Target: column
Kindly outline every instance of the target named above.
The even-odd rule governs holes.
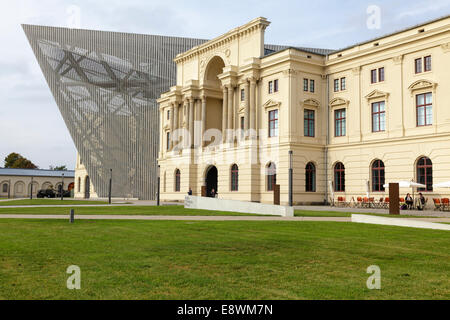
[[[228,123],[227,127],[228,129],[227,136],[227,140],[228,142],[232,142],[232,134],[231,130],[233,129],[232,118],[233,112],[234,88],[230,85],[228,89]]]
[[[228,101],[228,88],[225,86],[223,86],[223,98],[222,117],[222,141],[225,142],[226,140],[227,119]]]
[[[165,149],[164,150],[164,145],[163,140],[164,134],[163,129],[164,125],[163,121],[164,117],[164,109],[161,109],[160,112],[160,129],[159,127],[160,135],[159,139],[160,143],[160,152],[163,153]]]
[[[244,122],[244,130],[246,133],[249,128],[249,107],[250,109],[249,100],[249,82],[247,81],[246,80],[244,88],[245,92],[245,103]]]
[[[250,129],[255,130],[256,130],[256,79],[251,77],[250,82],[250,94],[249,98],[250,102]]]
[[[184,100],[183,105],[182,124],[184,121],[184,125],[182,125],[183,133],[182,132],[183,140],[183,148],[187,148],[188,147],[188,143],[187,138],[188,140],[188,133],[187,135],[188,129],[188,99]]]
[[[189,148],[191,148],[193,147],[194,139],[194,105],[195,99],[193,98],[192,97],[189,101],[189,133],[190,137],[189,142]]]
[[[204,136],[206,129],[206,96],[202,96],[201,103],[202,101],[201,110],[201,145],[203,148],[204,144]]]
[[[170,112],[170,139],[169,150],[172,150],[173,148],[173,142],[174,124],[174,115],[175,103],[171,103]]]

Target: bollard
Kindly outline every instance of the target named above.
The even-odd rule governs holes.
[[[74,209],[71,209],[70,212],[70,223],[74,223]]]

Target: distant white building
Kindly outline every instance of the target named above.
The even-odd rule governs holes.
[[[74,177],[75,173],[73,170],[61,171],[34,169],[20,169],[0,168],[0,198],[22,198],[29,197],[32,189],[33,196],[36,196],[38,191],[42,189],[47,189],[51,188],[58,191],[63,182],[63,176],[64,178],[63,190],[71,190],[74,186]]]

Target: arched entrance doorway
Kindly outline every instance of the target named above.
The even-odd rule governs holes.
[[[218,193],[218,171],[216,167],[214,166],[210,166],[212,167],[209,167],[206,173],[205,181],[206,185],[206,193],[207,197],[212,197],[212,191],[214,188],[215,193]]]
[[[86,176],[85,181],[85,199],[89,199],[90,197],[90,180],[89,176]]]

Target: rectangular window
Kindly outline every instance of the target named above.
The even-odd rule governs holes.
[[[424,71],[426,72],[431,71],[432,68],[431,63],[431,56],[428,56],[424,57]]]
[[[245,124],[245,118],[243,117],[241,117],[240,120],[241,137],[242,140],[244,137],[244,131],[245,127],[244,122]]]
[[[432,101],[432,93],[427,93],[423,94],[420,94],[416,96],[417,122],[417,126],[426,126],[431,125],[433,124]]]
[[[241,101],[245,101],[245,89],[241,89]]]
[[[379,67],[378,74],[378,80],[379,82],[383,82],[385,79],[385,71],[384,67],[380,68]]]
[[[309,110],[305,109],[304,112],[304,136],[309,137],[314,137],[315,135],[315,127],[314,129],[315,123],[315,111],[313,110]]]
[[[166,133],[166,137],[167,141],[166,139],[167,144],[166,146],[166,150],[169,150],[170,148],[170,132],[168,132]]]
[[[278,92],[279,89],[278,84],[278,79],[277,79],[275,80],[274,81],[274,92]]]
[[[8,191],[8,186],[5,182],[5,184],[3,184],[3,188],[2,192],[5,193]]]
[[[377,70],[375,69],[373,70],[371,70],[371,82],[372,84],[377,82]]]
[[[415,60],[415,73],[417,74],[422,72],[422,58],[419,58]]]
[[[341,78],[341,91],[346,90],[346,78],[344,77],[345,78]]]
[[[315,82],[314,80],[310,80],[310,92],[314,93],[315,91]]]
[[[170,110],[168,110],[167,113],[167,120],[171,119],[170,118]]]
[[[385,103],[383,100],[382,102],[372,103],[372,132],[380,132],[385,131]]]
[[[269,137],[277,137],[278,135],[278,110],[274,110],[269,112]]]
[[[308,83],[308,79],[303,79],[303,89],[306,93],[308,90],[309,85]]]
[[[339,79],[335,79],[334,82],[334,92],[338,92],[339,90]]]
[[[269,94],[273,93],[273,81],[269,81],[268,86],[268,92]]]
[[[338,137],[345,136],[346,134],[346,109],[335,110],[335,136]]]

